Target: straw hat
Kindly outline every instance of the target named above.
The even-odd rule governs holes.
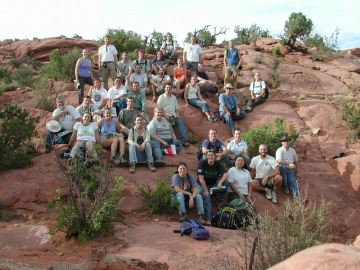
[[[46,126],[49,131],[54,132],[59,132],[61,129],[62,128],[59,122],[55,120],[50,120],[50,121],[46,123]]]

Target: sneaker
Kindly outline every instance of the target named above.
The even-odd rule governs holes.
[[[118,159],[117,160],[116,156],[111,156],[110,158],[110,162],[116,165],[116,166],[120,165],[120,163]]]
[[[271,193],[272,197],[272,202],[275,204],[277,204],[277,197],[276,193],[272,191]]]
[[[134,173],[135,171],[135,163],[131,163],[130,166],[129,171],[130,173]]]
[[[162,158],[157,158],[154,162],[154,166],[157,167],[165,166],[164,165],[165,163]]]
[[[120,165],[123,165],[127,163],[127,161],[125,157],[120,155],[118,158],[118,161]]]
[[[282,186],[282,189],[284,193],[289,194],[290,192],[288,186]]]
[[[182,140],[182,145],[186,147],[189,146],[189,142],[186,140]]]
[[[204,214],[200,214],[198,219],[200,223],[203,223],[201,224],[205,225],[206,221],[205,215]]]
[[[272,199],[272,193],[271,189],[265,188],[266,196],[267,199],[270,200]]]
[[[153,163],[149,162],[148,161],[148,166],[150,170],[150,171],[155,172],[155,168]]]
[[[244,108],[245,112],[251,112],[252,110],[252,108],[248,106],[249,107]]]
[[[45,145],[46,149],[45,147],[45,154],[46,154],[50,153],[53,149],[54,148],[50,145]]]
[[[213,120],[211,116],[208,116],[208,120],[210,123],[214,121]]]
[[[180,223],[182,223],[186,218],[186,213],[181,213],[180,216]]]
[[[212,116],[212,122],[217,122],[217,120],[216,116]]]

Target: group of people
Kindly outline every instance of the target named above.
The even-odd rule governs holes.
[[[197,171],[197,181],[193,175],[187,173],[187,165],[183,162],[179,162],[177,170],[172,179],[172,186],[174,190],[173,200],[176,200],[179,204],[178,209],[180,216],[180,222],[186,218],[186,205],[190,208],[197,207],[197,212],[199,216],[199,221],[206,225],[211,225],[211,213],[212,209],[211,194],[216,195],[215,199],[218,204],[225,200],[226,192],[230,203],[234,200],[241,199],[250,204],[253,204],[252,196],[253,190],[264,192],[267,199],[277,204],[277,191],[282,189],[284,193],[289,194],[294,198],[300,197],[296,180],[296,171],[298,158],[294,149],[289,147],[290,141],[289,136],[285,134],[280,140],[282,146],[276,152],[276,159],[268,154],[268,147],[264,144],[259,145],[259,155],[251,159],[247,154],[248,150],[247,143],[241,139],[241,134],[240,130],[235,130],[234,139],[225,146],[222,142],[217,139],[215,128],[209,131],[209,138],[202,143],[199,163]],[[225,166],[226,162],[231,167],[226,173]]]

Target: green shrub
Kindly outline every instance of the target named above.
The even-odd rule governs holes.
[[[263,56],[259,55],[254,58],[254,62],[260,64],[265,64],[265,62]]]
[[[78,236],[83,246],[91,238],[97,236],[102,233],[110,231],[111,225],[110,219],[117,217],[117,210],[122,190],[123,177],[117,177],[115,181],[115,188],[110,191],[109,186],[113,180],[112,174],[109,167],[103,167],[92,165],[90,168],[85,164],[76,159],[71,162],[71,166],[67,167],[59,162],[61,168],[67,179],[67,185],[70,196],[66,199],[61,198],[61,188],[57,189],[54,198],[55,209],[58,215],[57,220],[57,225],[51,229],[52,233],[65,229],[67,236]]]
[[[76,33],[73,37],[74,39],[79,38],[77,39],[82,39],[83,37],[77,34]]]
[[[350,99],[348,99],[343,101],[341,105],[343,110],[342,115],[341,114],[342,119],[346,121],[348,127],[352,130],[349,135],[351,136],[349,137],[354,139],[360,137],[360,103],[358,103],[357,105],[352,103],[354,102]]]
[[[251,129],[246,133],[242,133],[242,139],[247,142],[249,150],[249,156],[252,157],[259,155],[258,151],[260,144],[266,144],[268,148],[268,155],[274,156],[277,149],[281,147],[281,143],[279,141],[285,133],[289,135],[291,139],[290,146],[294,145],[293,144],[299,136],[298,132],[297,132],[292,124],[283,125],[283,119],[276,117],[274,123],[275,124],[269,124],[267,125],[263,124],[261,128],[257,129]]]
[[[10,64],[13,69],[17,69],[18,68],[22,65],[22,61],[21,60],[11,59],[10,62]]]
[[[35,79],[34,84],[34,88],[37,92],[38,107],[39,109],[47,111],[52,112],[57,108],[56,99],[61,91],[61,89],[55,89],[55,91],[52,87],[52,84],[49,79],[40,76]]]
[[[273,57],[278,57],[276,56],[280,55],[280,48],[281,47],[277,46],[276,47],[272,49],[272,53]]]
[[[304,40],[304,44],[310,48],[317,47],[316,51],[312,52],[312,59],[314,60],[318,60],[325,55],[329,55],[333,53],[335,51],[339,49],[338,46],[338,42],[339,30],[340,29],[336,28],[335,32],[332,33],[330,37],[325,36],[323,37],[317,33],[315,34],[311,37],[309,37]]]
[[[171,189],[167,186],[165,182],[157,178],[156,181],[157,186],[155,190],[151,188],[149,184],[144,184],[139,188],[140,194],[144,197],[146,205],[143,208],[148,211],[151,215],[156,214],[169,213],[171,207],[177,207],[177,202],[172,200],[171,197],[172,193]],[[173,173],[169,172],[169,176]]]
[[[21,109],[16,105],[7,105],[0,108],[0,171],[13,168],[20,168],[31,163],[31,156],[23,148],[25,141],[30,140],[36,133],[36,128],[35,124],[38,120],[38,117],[29,116],[29,112],[25,109]]]
[[[284,29],[284,33],[282,36],[286,41],[286,45],[288,45],[293,48],[297,39],[301,40],[299,41],[304,41],[310,34],[313,28],[313,23],[311,19],[307,19],[306,16],[301,13],[302,12],[297,13],[293,12],[285,23]]]
[[[12,72],[12,79],[17,83],[19,87],[32,87],[33,85],[34,80],[33,75],[34,77],[35,73],[34,69],[25,66],[21,66],[21,67],[17,69]]]
[[[36,60],[30,60],[27,62],[31,65],[32,65],[33,68],[36,69],[40,67],[42,66],[40,65],[42,65],[40,61]]]
[[[21,218],[21,215],[19,215],[11,211],[5,209],[4,205],[0,202],[0,221],[3,222],[8,222],[12,220],[16,220]]]
[[[141,35],[131,31],[126,31],[123,29],[109,29],[108,28],[106,36],[107,35],[111,37],[111,44],[115,46],[119,54],[120,54],[124,51],[128,52],[132,52],[143,47],[143,43]],[[104,44],[103,39],[103,38],[98,42],[102,45]]]
[[[147,46],[145,49],[145,53],[150,54],[156,54],[156,49],[155,48],[151,46]]]
[[[19,86],[15,83],[5,83],[1,82],[0,85],[0,91],[3,92],[8,92],[16,90],[18,87]]]
[[[62,52],[57,49],[52,51],[50,55],[50,61],[40,72],[40,76],[47,78],[52,78],[56,80],[60,80],[64,81],[71,82],[76,78],[74,72],[77,59],[81,57],[81,50],[76,47],[73,50],[66,54]]]
[[[263,30],[258,26],[256,24],[252,24],[250,28],[243,28],[239,26],[235,26],[234,32],[236,33],[237,37],[234,41],[235,43],[240,44],[249,44],[252,42],[256,42],[257,39],[261,37],[271,37],[269,30]]]
[[[10,70],[7,68],[0,68],[0,81],[6,84],[11,83],[12,81],[11,77],[12,73],[12,70]]]

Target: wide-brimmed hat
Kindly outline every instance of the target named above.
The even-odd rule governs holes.
[[[286,134],[282,135],[284,136],[279,140],[281,142],[286,141],[290,141],[291,140],[289,136]]]
[[[55,120],[50,120],[50,121],[46,123],[46,126],[49,131],[54,132],[59,132],[61,129],[62,128],[59,122]]]
[[[233,87],[231,83],[227,83],[224,88],[224,89],[229,88],[233,89]]]

